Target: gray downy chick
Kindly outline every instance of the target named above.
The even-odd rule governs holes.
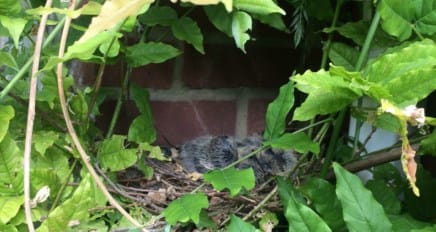
[[[189,172],[194,172],[205,173],[212,170],[223,168],[227,166],[238,159],[237,151],[235,142],[233,138],[228,136],[203,136],[197,138],[182,145],[180,149],[180,154],[179,158],[184,168]]]
[[[242,169],[245,168],[252,167],[256,177],[256,181],[258,184],[264,182],[269,176],[276,175],[286,175],[295,165],[297,161],[297,155],[292,151],[288,151],[277,149],[270,148],[263,151],[240,163],[237,167]],[[239,159],[251,153],[262,146],[263,138],[256,136],[251,136],[253,137],[248,137],[238,143],[238,151]]]
[[[194,172],[205,173],[211,170],[223,168],[235,161],[253,152],[262,146],[263,138],[254,136],[248,137],[242,140],[227,136],[202,136],[188,142],[181,146],[180,151],[179,159],[183,167],[189,172]],[[270,175],[285,175],[295,166],[296,160],[296,154],[293,152],[270,148],[261,152],[238,164],[236,168],[243,169],[252,167],[256,178],[256,183],[263,183]]]

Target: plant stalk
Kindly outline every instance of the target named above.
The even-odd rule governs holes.
[[[330,140],[326,154],[324,163],[321,169],[320,176],[325,179],[331,164],[333,157],[334,151],[336,147],[338,138],[343,125],[347,109],[344,109],[339,112],[337,119],[335,120],[334,127],[331,140]],[[380,20],[380,15],[376,12],[374,16],[363,46],[359,55],[358,60],[355,66],[355,71],[360,71],[368,55],[370,46],[375,34],[378,25]],[[357,133],[357,127],[356,130]]]

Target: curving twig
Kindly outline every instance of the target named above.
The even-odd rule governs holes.
[[[144,227],[128,213],[124,209],[112,196],[101,180],[93,167],[89,161],[89,157],[82,146],[73,126],[67,107],[64,92],[62,74],[63,68],[63,64],[59,63],[57,66],[57,70],[58,92],[59,97],[62,111],[67,127],[69,133],[75,146],[79,153],[83,162],[93,179],[96,183],[99,188],[103,193],[111,205],[115,207],[122,215],[134,225],[139,228]],[[71,22],[71,18],[67,17],[62,33],[61,38],[58,56],[63,59],[67,37]],[[76,0],[70,0],[70,10],[73,10],[76,4]],[[141,230],[146,231],[146,228]]]
[[[39,66],[40,57],[45,28],[48,16],[48,12],[42,15],[40,24],[38,30],[37,34],[37,38],[35,46],[33,63],[32,68],[32,74],[30,82],[29,100],[28,107],[27,121],[23,162],[23,166],[24,198],[24,204],[26,221],[28,229],[31,232],[35,231],[32,218],[31,211],[30,188],[30,168],[31,152],[33,132],[35,112],[36,108],[37,77]],[[46,7],[50,7],[52,3],[52,0],[47,0],[45,6]]]

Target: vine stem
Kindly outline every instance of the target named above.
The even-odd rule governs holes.
[[[89,158],[81,144],[73,126],[67,107],[64,92],[62,74],[63,68],[63,64],[60,62],[57,66],[57,70],[58,92],[62,111],[67,127],[69,133],[72,139],[75,146],[78,151],[85,166],[99,188],[105,196],[111,205],[115,207],[122,215],[134,225],[139,228],[143,226],[137,221],[128,213],[124,209],[112,196],[99,177],[95,170],[90,163]],[[69,29],[71,23],[71,19],[68,15],[62,32],[59,50],[58,58],[63,58]],[[76,0],[70,0],[70,10],[73,10],[75,5]],[[142,231],[148,231],[143,228]]]
[[[342,128],[346,113],[346,109],[342,109],[339,113],[337,118],[334,124],[334,128],[333,130],[331,139],[328,145],[327,152],[326,151],[325,161],[321,169],[320,176],[323,178],[325,178],[327,174],[330,167],[331,162],[333,158],[334,150],[336,147],[337,141],[339,137],[339,134]],[[368,55],[370,46],[375,34],[378,25],[380,20],[380,16],[377,11],[374,16],[363,46],[359,55],[358,60],[355,66],[355,71],[360,71]]]
[[[39,67],[40,57],[45,28],[48,17],[48,12],[42,15],[40,24],[38,29],[33,61],[32,70],[32,74],[30,82],[29,101],[28,106],[27,121],[23,162],[24,201],[25,214],[27,226],[29,232],[34,232],[35,230],[33,223],[31,211],[30,186],[30,168],[31,152],[33,132],[34,122],[36,107],[36,101],[37,83],[38,79],[37,76]],[[45,6],[46,7],[50,7],[52,3],[52,0],[47,0]],[[2,94],[7,94],[5,90]]]

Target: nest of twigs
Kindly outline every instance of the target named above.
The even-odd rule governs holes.
[[[150,179],[146,179],[140,171],[134,168],[130,168],[118,173],[118,184],[111,184],[112,190],[117,193],[131,200],[144,208],[149,212],[156,215],[160,214],[163,209],[167,207],[169,203],[177,198],[193,191],[203,183],[202,176],[191,173],[187,173],[179,164],[169,161],[161,161],[154,159],[147,159],[148,165],[154,169],[154,176]],[[231,214],[234,214],[242,218],[255,218],[259,208],[274,212],[279,211],[281,206],[277,196],[273,196],[267,202],[262,202],[269,193],[270,195],[275,186],[271,181],[258,185],[253,189],[244,193],[234,197],[230,197],[229,193],[224,191],[220,192],[215,190],[209,185],[204,186],[201,190],[209,197],[209,207],[207,210],[209,217],[220,227],[227,223]]]

